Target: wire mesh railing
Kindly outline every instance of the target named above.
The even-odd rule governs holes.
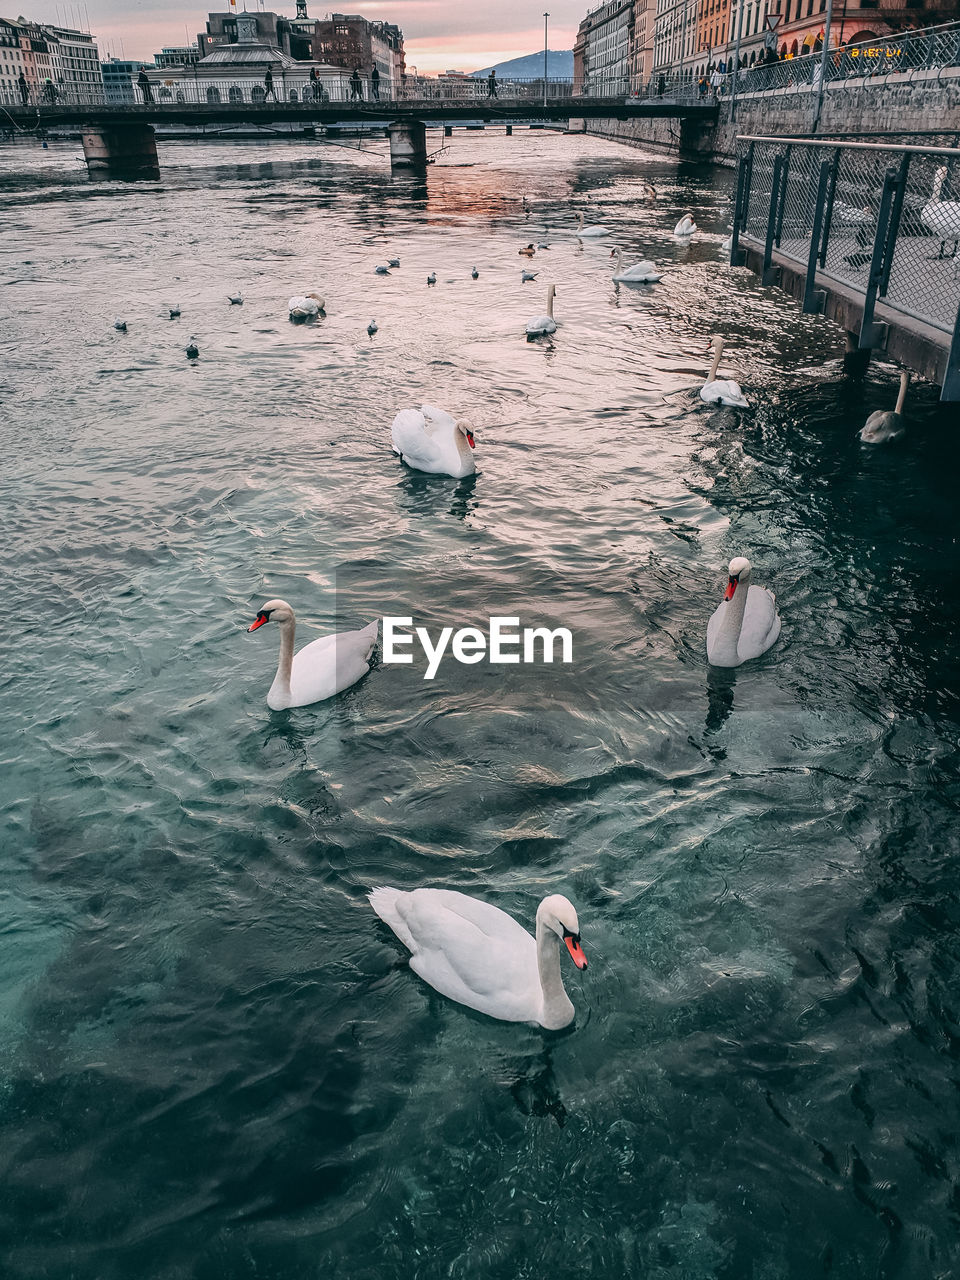
[[[861,346],[877,346],[877,305],[920,322],[952,340],[948,373],[960,359],[960,152],[948,148],[809,141],[805,139],[741,138],[731,262],[737,262],[744,240],[763,250],[763,277],[768,284],[776,278],[777,261],[790,261],[805,268],[804,311],[820,311],[818,291],[833,281],[863,300]]]
[[[820,87],[822,68],[823,84],[849,80],[882,82],[879,78],[896,75],[925,80],[936,79],[942,71],[960,68],[960,20],[937,27],[872,38],[868,41],[829,49],[824,64],[822,48],[815,46],[808,54],[783,58],[724,74],[720,95],[730,94],[735,78],[737,95]]]

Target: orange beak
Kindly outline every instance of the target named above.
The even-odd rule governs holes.
[[[738,582],[736,578],[730,577],[728,581],[728,584],[724,598],[725,601],[729,601],[733,598]]]
[[[472,432],[466,432],[466,438],[471,449],[475,449],[475,441],[474,436]]]
[[[583,970],[587,968],[587,961],[578,937],[571,935],[564,939],[568,950],[574,962],[578,969]]]
[[[261,615],[257,617],[253,624],[247,629],[248,633],[254,631],[266,623],[267,619],[266,617]]]

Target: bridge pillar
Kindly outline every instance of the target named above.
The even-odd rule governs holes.
[[[83,151],[91,178],[108,178],[132,180],[159,179],[160,173],[154,130],[150,125],[137,122],[118,126],[104,127],[84,127],[82,133]]]
[[[453,125],[444,125],[444,137],[452,137],[453,133]]]
[[[505,127],[505,136],[512,136],[513,128],[511,124],[507,124]]]
[[[390,123],[388,130],[391,162],[392,169],[425,169],[427,157],[426,146],[426,127],[424,122],[416,120],[398,120]]]

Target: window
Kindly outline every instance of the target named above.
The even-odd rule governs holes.
[[[244,99],[242,90],[237,86],[231,86],[229,90],[228,97],[230,103],[242,103]]]
[[[208,87],[206,91],[206,97],[207,103],[212,105],[221,103],[221,97],[219,89],[215,87]]]

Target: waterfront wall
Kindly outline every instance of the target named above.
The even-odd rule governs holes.
[[[826,86],[817,135],[874,138],[878,135],[921,135],[924,142],[960,140],[960,69],[952,68],[947,72],[932,70],[927,77],[893,75]],[[677,119],[597,120],[586,122],[586,131],[629,145],[665,151],[690,159],[700,158],[723,164],[734,164],[738,134],[774,134],[780,136],[808,136],[812,133],[818,95],[813,87],[806,85],[740,96],[737,102],[736,119],[731,119],[731,105],[721,100],[718,122],[713,126]]]

